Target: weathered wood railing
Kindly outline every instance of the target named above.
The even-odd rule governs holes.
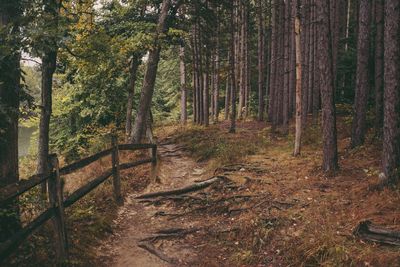
[[[55,154],[50,155],[48,163],[50,168],[49,174],[36,174],[27,179],[0,189],[0,207],[9,202],[38,185],[46,182],[48,189],[49,208],[4,242],[0,243],[0,263],[8,257],[29,235],[46,222],[51,219],[53,227],[55,231],[55,247],[57,260],[60,265],[68,259],[68,245],[64,209],[70,206],[90,192],[113,175],[113,185],[114,197],[118,204],[122,204],[123,200],[121,194],[120,171],[147,163],[152,163],[154,168],[156,161],[157,146],[154,144],[118,144],[115,135],[112,139],[112,147],[91,156],[82,159],[69,165],[59,168],[58,158]],[[85,185],[78,189],[66,198],[63,195],[63,184],[61,180],[61,176],[70,174],[108,155],[112,155],[112,166],[102,174]],[[119,164],[119,151],[126,150],[140,150],[143,149],[152,149],[152,157],[138,161]]]

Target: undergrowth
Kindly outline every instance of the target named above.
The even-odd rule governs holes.
[[[377,224],[399,229],[399,192],[395,190],[371,191],[378,177],[380,166],[380,144],[370,136],[374,133],[370,131],[367,139],[368,145],[349,150],[351,124],[347,113],[338,118],[338,127],[341,133],[338,137],[338,144],[340,160],[340,170],[335,177],[327,178],[321,170],[322,154],[321,125],[309,126],[303,132],[301,157],[292,157],[294,135],[290,134],[286,137],[280,134],[271,135],[266,127],[257,129],[239,126],[237,134],[228,134],[226,128],[220,125],[204,128],[199,126],[175,127],[168,132],[167,136],[173,136],[173,142],[180,144],[190,152],[197,160],[210,162],[213,168],[240,161],[247,164],[259,164],[268,170],[261,179],[265,179],[266,185],[250,189],[251,193],[269,192],[272,198],[296,204],[289,209],[255,212],[249,212],[233,218],[240,230],[221,236],[217,236],[211,240],[215,249],[223,248],[225,258],[229,260],[231,266],[399,266],[400,262],[399,249],[361,241],[353,236],[352,231],[363,220],[370,220]]]
[[[95,262],[97,257],[95,249],[106,236],[112,232],[113,221],[117,215],[118,207],[113,196],[112,182],[110,177],[107,181],[79,200],[70,207],[65,209],[69,250],[69,258],[65,265],[70,266],[88,266],[88,263]],[[35,232],[31,235],[21,245],[5,262],[5,266],[55,266],[54,236],[51,221],[48,221]],[[61,178],[65,181],[64,194],[67,195],[101,174],[102,172],[111,167],[110,159],[106,157],[93,163],[77,172]],[[20,206],[23,225],[27,224],[35,218],[46,209],[47,204],[40,195],[40,187],[38,186],[20,196]],[[148,184],[149,180],[150,167],[146,165],[133,168],[125,171],[121,172],[121,186],[123,195],[134,190],[141,190]],[[134,161],[139,157],[143,158],[143,154],[123,152],[120,155],[120,163]],[[27,157],[23,162],[23,177],[28,177],[28,172],[33,173],[34,165]]]
[[[249,155],[253,155],[266,148],[269,142],[267,134],[258,131],[250,132],[242,132],[239,128],[236,134],[225,133],[220,129],[218,125],[213,125],[206,128],[199,126],[189,126],[183,131],[177,129],[173,135],[174,142],[183,146],[191,155],[195,159],[200,162],[204,161],[208,161],[209,168],[215,168],[220,166],[237,162]]]

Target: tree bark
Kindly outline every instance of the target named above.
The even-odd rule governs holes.
[[[262,0],[258,0],[258,13],[257,11],[258,19],[257,23],[258,29],[258,120],[263,122],[264,118],[265,102],[264,89],[265,75],[264,77],[265,69],[265,58],[264,60],[265,52],[265,46],[264,27],[263,2]]]
[[[297,0],[292,0],[291,3],[290,24],[289,28],[290,30],[289,35],[290,33],[290,52],[289,85],[289,117],[292,117],[295,112],[295,95],[296,88],[295,90],[296,84],[296,55],[295,32],[295,20],[297,9],[295,5],[297,5]]]
[[[230,122],[230,126],[229,133],[235,133],[236,129],[236,89],[235,68],[235,32],[236,24],[235,26],[234,13],[235,5],[232,3],[230,18],[231,26],[230,34],[231,38],[230,49],[230,61],[229,63],[231,87],[231,103]]]
[[[382,179],[383,184],[397,184],[399,180],[400,154],[400,95],[399,91],[400,85],[400,43],[399,39],[400,35],[400,2],[397,0],[386,0],[385,5],[385,19],[384,42],[385,46],[384,51],[384,123],[383,132],[384,136],[383,141],[383,155],[382,160],[383,172]]]
[[[209,83],[210,79],[209,70],[209,55],[207,52],[205,55],[205,69],[203,75],[203,89],[204,87],[203,94],[203,105],[204,119],[203,123],[205,126],[209,126]]]
[[[332,44],[329,26],[329,0],[321,0],[316,2],[319,26],[318,31],[319,31],[318,46],[319,59],[318,60],[319,68],[322,104],[322,119],[323,141],[323,162],[322,167],[325,172],[335,172],[338,168],[337,143],[336,116],[335,110],[334,95],[333,66],[332,55]]]
[[[308,91],[307,110],[307,114],[308,114],[312,113],[313,109],[313,105],[314,83],[314,73],[313,69],[314,63],[314,43],[315,45],[314,38],[313,25],[315,24],[314,21],[314,17],[315,7],[313,3],[313,0],[309,0],[309,24],[308,28],[309,36],[309,51],[308,66],[309,70],[307,80],[308,78],[308,84],[309,88]]]
[[[382,131],[383,121],[383,74],[384,64],[383,60],[384,52],[384,42],[383,44],[384,36],[384,23],[383,19],[384,9],[384,0],[376,0],[375,9],[375,23],[376,27],[375,44],[375,106],[375,127],[377,135],[380,136]]]
[[[214,110],[214,121],[218,123],[219,117],[219,96],[220,78],[220,73],[219,75],[220,67],[220,62],[219,51],[220,47],[219,34],[219,23],[218,26],[217,35],[216,40],[215,56],[214,83]]]
[[[184,45],[181,45],[179,49],[180,65],[180,76],[181,96],[181,124],[185,125],[187,122],[187,98],[186,77],[185,56],[185,49]]]
[[[19,45],[20,40],[17,36],[19,32],[17,20],[22,11],[19,9],[20,1],[14,1],[6,3],[0,3],[0,26],[1,30],[0,35],[1,40],[5,40],[2,44],[2,49],[7,48],[0,62],[0,159],[0,187],[2,187],[18,182],[19,178],[18,167],[18,128],[19,106],[20,82],[21,73],[20,66],[20,49]],[[21,227],[19,215],[19,210],[16,199],[0,206],[0,242],[4,241],[8,238]]]
[[[364,143],[366,131],[366,116],[369,84],[368,73],[368,67],[370,43],[370,29],[371,11],[370,0],[360,0],[359,5],[359,24],[357,52],[357,62],[356,83],[354,112],[354,117],[352,127],[351,147],[353,148],[361,145]]]
[[[314,41],[313,39],[314,44],[313,63],[313,71],[314,75],[313,84],[313,112],[312,110],[313,118],[313,124],[317,126],[318,120],[318,115],[320,108],[320,86],[319,79],[320,77],[318,63],[318,35],[317,37],[318,31],[318,24],[316,23],[317,17],[316,3],[314,3],[318,0],[312,0],[314,1],[313,6],[314,4],[314,14],[313,18],[314,24],[313,31]]]
[[[228,120],[229,118],[230,111],[231,95],[231,89],[230,78],[230,74],[228,74],[226,78],[225,96],[225,103],[224,112],[225,120]],[[230,58],[231,56],[229,52],[228,55],[228,61],[229,63],[231,59]],[[229,72],[230,70],[230,62],[229,64]]]
[[[302,55],[301,51],[300,30],[300,20],[299,15],[297,10],[295,20],[295,36],[296,58],[296,115],[295,117],[296,121],[295,130],[295,143],[293,155],[296,156],[300,155],[301,149],[302,122],[302,60],[301,55]],[[298,5],[297,0],[296,0],[295,7],[296,11]]]
[[[310,5],[309,4],[309,0],[302,0],[303,3],[302,8],[301,33],[302,41],[302,124],[303,130],[306,126],[307,122],[307,110],[308,104],[309,82],[308,78],[309,74],[309,54],[310,42],[309,27],[310,23],[309,10]]]
[[[154,41],[153,46],[149,53],[146,72],[144,77],[140,100],[136,119],[134,125],[131,136],[131,143],[135,142],[140,143],[142,139],[146,127],[147,117],[149,113],[153,94],[159,59],[160,59],[161,45],[159,39],[161,34],[165,33],[167,29],[167,20],[168,12],[170,8],[171,2],[170,0],[163,0],[162,7],[157,27],[157,34]]]
[[[199,120],[201,125],[204,125],[204,89],[203,74],[204,70],[203,65],[203,44],[204,46],[202,35],[200,24],[200,20],[197,23],[198,30],[197,28],[197,36],[198,40],[197,41],[198,47],[197,47],[198,71],[199,94],[198,96],[199,114]]]
[[[50,122],[52,111],[52,99],[53,75],[56,69],[56,65],[58,49],[56,36],[45,37],[49,45],[46,47],[42,57],[41,93],[41,107],[39,128],[38,147],[38,158],[37,173],[47,174],[49,170],[48,167],[49,143],[49,138]],[[44,3],[45,4],[46,24],[53,24],[57,32],[58,26],[58,19],[61,2],[57,0],[49,0]],[[46,183],[42,183],[42,194],[45,195],[47,191],[46,187]]]
[[[283,92],[284,88],[282,86],[284,83],[284,33],[285,35],[284,26],[284,17],[285,9],[284,0],[280,0],[278,6],[279,10],[278,23],[278,37],[277,56],[278,54],[277,63],[277,72],[275,94],[275,108],[274,125],[275,127],[282,124],[283,118]]]
[[[286,0],[285,3],[284,31],[284,72],[283,95],[283,117],[282,130],[284,135],[287,135],[289,131],[289,86],[290,78],[289,74],[290,70],[290,56],[289,58],[290,50],[290,36],[291,38],[290,31],[291,27],[290,26],[290,10],[291,2],[290,0]]]
[[[138,53],[134,53],[131,60],[130,73],[130,81],[128,91],[128,95],[126,113],[126,121],[125,126],[126,142],[130,141],[129,140],[129,138],[132,128],[132,119],[133,103],[135,91],[135,86],[137,78],[137,71],[141,63],[141,57]]]
[[[275,87],[277,64],[277,56],[276,51],[277,43],[276,45],[277,39],[277,27],[276,23],[277,3],[278,0],[272,0],[271,13],[271,47],[270,70],[270,81],[269,85],[268,110],[268,119],[272,124],[272,130],[275,130],[274,122],[275,104],[275,95],[276,85]]]

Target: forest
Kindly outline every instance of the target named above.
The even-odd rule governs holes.
[[[396,266],[400,264],[400,1],[394,0],[0,0],[0,266]]]

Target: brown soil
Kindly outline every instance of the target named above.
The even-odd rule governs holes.
[[[110,266],[339,266],[400,266],[400,249],[357,240],[351,233],[361,220],[369,220],[392,229],[400,229],[400,191],[389,189],[377,190],[379,163],[379,145],[370,140],[367,146],[354,150],[347,150],[349,139],[344,133],[339,137],[340,171],[333,177],[322,173],[319,166],[321,162],[320,134],[317,130],[306,133],[301,157],[293,157],[291,138],[268,134],[269,143],[250,155],[246,154],[229,166],[220,166],[214,173],[226,178],[206,189],[176,198],[160,198],[152,202],[140,202],[135,198],[139,193],[128,195],[115,221],[114,234],[97,249],[99,265]],[[208,161],[196,162],[189,154],[194,152],[180,144],[180,131],[173,130],[163,133],[175,137],[171,139],[164,139],[159,147],[160,163],[158,175],[142,193],[159,191],[178,188],[214,176]],[[232,141],[245,138],[250,143],[261,134],[266,136],[265,124],[251,122],[238,124],[239,132],[230,136],[225,133],[227,125],[223,124],[204,129],[204,137],[201,141],[206,143],[211,135],[223,136]],[[159,231],[172,228],[197,229],[189,234],[155,239],[152,243],[157,250],[170,259],[169,263],[139,247],[139,241]],[[344,127],[345,123],[339,119],[339,125]]]
[[[171,221],[164,217],[157,215],[163,212],[168,214],[176,211],[171,205],[148,205],[134,198],[140,194],[134,194],[129,194],[125,199],[125,205],[118,211],[118,216],[113,223],[119,227],[114,230],[114,234],[99,247],[98,253],[103,266],[168,266],[168,263],[149,253],[138,246],[140,240],[149,236],[160,230],[172,228],[182,228],[189,229],[195,226],[190,220],[183,220]],[[192,184],[197,180],[208,178],[210,175],[203,167],[204,164],[199,164],[184,154],[180,148],[174,144],[159,145],[159,164],[157,174],[153,182],[141,193],[161,191],[178,188]],[[169,257],[174,258],[180,265],[185,265],[194,260],[195,256],[195,252],[192,247],[178,240],[178,242],[171,242],[165,241],[159,245],[165,253],[168,253]]]

